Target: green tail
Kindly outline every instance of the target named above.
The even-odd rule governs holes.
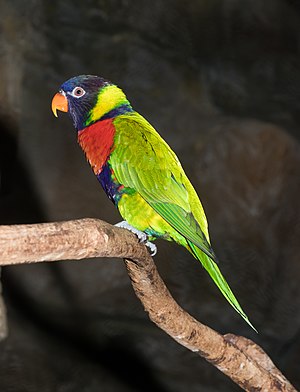
[[[231,305],[250,326],[253,330],[257,332],[256,328],[253,326],[237,300],[229,286],[218,267],[216,263],[208,256],[192,243],[189,241],[187,241],[190,248],[194,257],[200,261],[209,274],[224,296]]]

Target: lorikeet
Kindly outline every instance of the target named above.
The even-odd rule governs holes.
[[[194,257],[200,261],[227,300],[252,328],[254,328],[239,304],[216,263],[216,257],[210,244],[207,221],[203,208],[195,190],[186,175],[176,155],[146,119],[134,110],[121,89],[101,77],[89,75],[81,75],[64,82],[52,101],[52,109],[55,115],[58,110],[69,113],[76,129],[78,140],[94,172],[110,200],[115,204],[124,220],[119,226],[124,227],[136,233],[149,247],[153,255],[156,253],[156,247],[151,241],[160,238],[175,242],[185,247]]]

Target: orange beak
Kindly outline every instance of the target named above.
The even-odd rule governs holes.
[[[58,118],[57,111],[58,110],[65,112],[68,112],[68,102],[66,98],[63,94],[59,93],[56,93],[52,100],[52,106],[51,104],[53,114]]]

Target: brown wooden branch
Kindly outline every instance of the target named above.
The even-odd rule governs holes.
[[[125,259],[126,267],[136,294],[141,301],[151,320],[179,343],[192,351],[197,353],[210,362],[245,390],[250,391],[295,391],[295,389],[276,367],[264,351],[252,341],[240,336],[229,334],[223,336],[195,319],[187,313],[176,303],[159,275],[155,265],[145,246],[139,243],[134,235],[123,229],[117,228],[103,221],[92,219],[81,219],[72,221],[25,225],[0,226],[0,266],[8,265],[47,261],[81,259],[93,257],[120,257]]]

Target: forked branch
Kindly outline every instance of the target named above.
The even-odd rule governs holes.
[[[176,303],[159,275],[155,265],[145,246],[139,243],[133,234],[123,229],[117,228],[105,222],[94,219],[83,219],[71,221],[26,225],[0,226],[0,266],[48,261],[82,259],[94,257],[117,257],[124,258],[128,273],[136,294],[141,301],[151,320],[179,343],[192,351],[197,353],[218,368],[246,391],[295,391],[294,388],[275,366],[265,352],[252,341],[240,336],[229,334],[223,336],[195,319],[187,313]]]

